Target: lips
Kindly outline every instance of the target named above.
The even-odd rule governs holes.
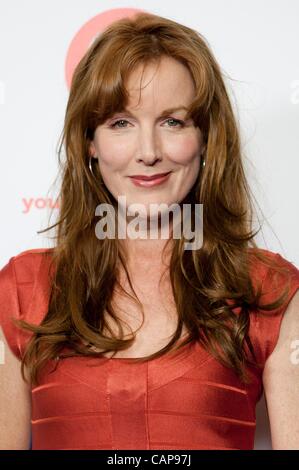
[[[138,187],[145,188],[151,188],[162,185],[164,183],[169,180],[170,176],[172,172],[170,171],[171,172],[157,174],[149,176],[143,175],[139,175],[131,176],[130,178],[133,184]]]
[[[133,178],[137,180],[146,181],[151,181],[160,178],[169,174],[171,172],[164,172],[166,173],[161,173],[149,176],[143,175],[134,175],[130,177]]]

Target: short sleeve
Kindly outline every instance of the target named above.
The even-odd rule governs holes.
[[[26,346],[32,335],[32,332],[24,329],[15,324],[13,319],[24,320],[29,323],[37,325],[41,323],[48,309],[49,291],[49,263],[50,257],[44,255],[52,250],[46,249],[30,249],[10,258],[7,264],[0,270],[0,323],[6,340],[9,347],[15,356],[20,360],[22,359]]]
[[[273,351],[278,341],[281,323],[284,315],[291,300],[299,288],[299,270],[292,262],[283,257],[278,253],[272,253],[273,259],[279,264],[279,269],[273,268],[268,268],[262,282],[262,289],[261,304],[272,303],[281,296],[286,288],[288,288],[288,292],[286,297],[281,306],[268,311],[262,311],[258,310],[254,312],[251,330],[251,334],[259,362],[264,365],[267,359]]]
[[[0,270],[0,326],[1,326],[6,340],[9,347],[15,356],[20,360],[21,358],[19,330],[12,321],[12,318],[20,319],[20,308],[18,299],[17,286],[13,263],[14,257],[12,257],[4,267]]]

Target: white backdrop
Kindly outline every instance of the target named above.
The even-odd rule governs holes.
[[[52,245],[48,236],[35,233],[47,226],[50,206],[57,194],[51,186],[57,173],[57,145],[62,126],[69,89],[68,80],[74,63],[85,47],[104,26],[119,15],[124,17],[126,8],[144,10],[178,21],[199,31],[209,43],[225,75],[227,84],[240,122],[243,147],[248,177],[257,202],[265,217],[262,233],[256,238],[260,246],[278,252],[299,267],[298,214],[299,134],[298,130],[299,110],[299,57],[298,53],[299,35],[299,2],[295,0],[208,0],[186,0],[180,3],[169,0],[115,1],[81,0],[0,0],[0,90],[1,232],[0,267],[4,265],[10,257],[26,249]],[[271,449],[265,405],[262,399],[257,408],[256,449]]]

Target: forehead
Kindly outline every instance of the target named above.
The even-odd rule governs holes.
[[[129,95],[128,108],[136,110],[152,107],[159,109],[171,108],[179,106],[188,106],[194,97],[195,93],[195,88],[193,78],[188,68],[180,62],[170,57],[163,57],[157,62],[148,62],[143,64],[139,64],[129,75],[125,83],[126,89]]]

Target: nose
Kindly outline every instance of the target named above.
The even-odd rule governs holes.
[[[138,157],[137,160],[138,163],[142,162],[147,166],[153,166],[157,163],[156,162],[163,160],[161,158],[155,155],[145,155],[147,156]]]
[[[139,163],[143,162],[147,166],[154,166],[157,162],[162,160],[161,154],[159,150],[158,145],[157,139],[153,130],[148,128],[144,128],[143,130],[140,130],[139,140],[138,153],[136,159],[137,162]]]

